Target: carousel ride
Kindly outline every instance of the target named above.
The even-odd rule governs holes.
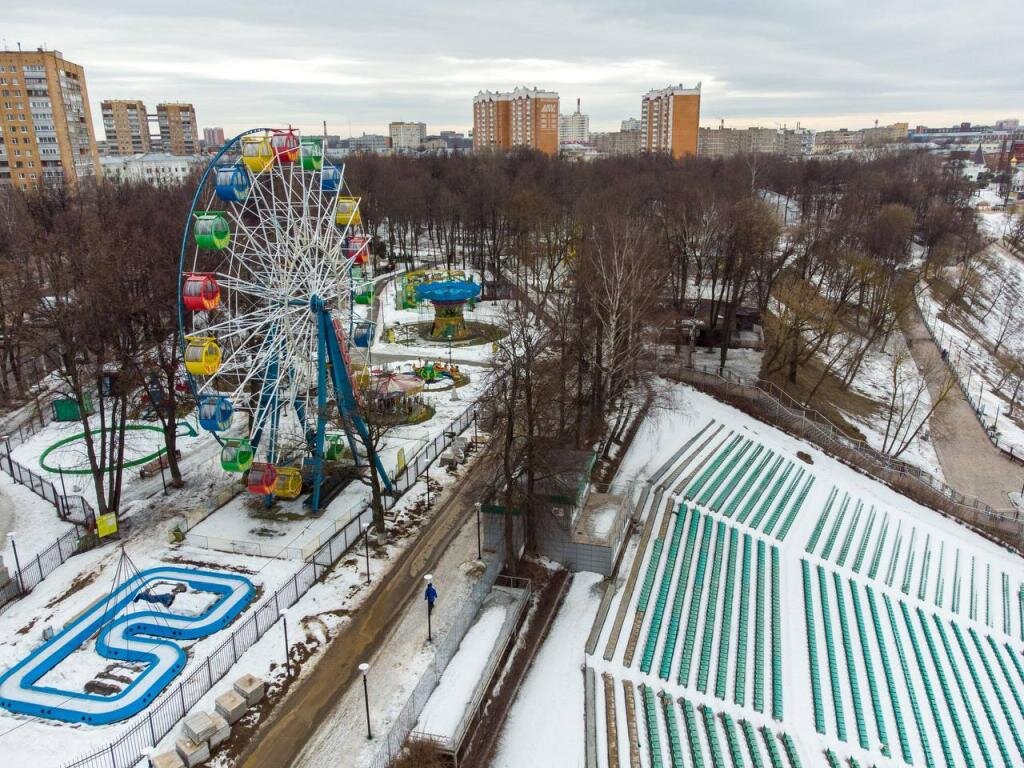
[[[323,139],[290,129],[252,129],[228,141],[209,164],[198,185],[185,228],[180,257],[179,322],[185,368],[197,403],[200,426],[214,434],[221,446],[221,465],[227,472],[244,473],[248,490],[271,504],[275,498],[295,499],[308,487],[313,514],[318,514],[325,462],[341,459],[346,443],[358,464],[361,454],[357,439],[368,436],[354,373],[362,364],[351,357],[360,350],[351,342],[370,241],[361,229],[360,201],[346,186],[343,168],[325,163]],[[377,458],[377,471],[389,491],[390,478]],[[342,425],[341,433],[327,431],[332,420]]]

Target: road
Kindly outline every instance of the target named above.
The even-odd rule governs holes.
[[[423,528],[417,540],[400,556],[383,583],[378,586],[324,653],[313,672],[298,683],[267,725],[259,730],[236,764],[241,768],[283,768],[307,763],[296,760],[315,736],[318,744],[325,739],[320,726],[336,720],[335,709],[349,710],[346,694],[358,680],[358,664],[365,659],[372,659],[386,639],[397,636],[395,630],[410,604],[419,608],[424,575],[443,559],[473,511],[473,503],[484,486],[487,475],[485,467],[476,463],[448,496],[430,523]],[[331,751],[329,756],[337,758],[339,753]]]
[[[1008,493],[1018,493],[1024,483],[1024,467],[1009,460],[991,443],[959,387],[954,386],[932,414],[930,421],[930,434],[947,484],[968,496],[975,496],[998,510],[1012,508]],[[939,394],[949,372],[947,365],[942,361],[940,351],[930,336],[915,303],[903,322],[903,331],[914,359],[926,378],[933,401]]]

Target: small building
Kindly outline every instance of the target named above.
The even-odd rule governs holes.
[[[139,153],[127,156],[105,156],[100,159],[103,177],[118,181],[145,182],[155,185],[159,185],[183,182],[197,169],[208,163],[208,158],[198,155],[174,155],[163,153]]]

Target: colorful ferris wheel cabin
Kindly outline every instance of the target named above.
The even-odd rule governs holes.
[[[258,495],[266,495],[273,494],[275,490],[278,478],[278,470],[273,464],[265,463],[252,463],[248,476],[247,483],[247,490],[251,493]]]
[[[343,457],[345,449],[345,438],[343,434],[335,433],[328,433],[325,438],[324,458],[329,461],[336,461]]]
[[[236,203],[243,203],[248,197],[251,187],[248,175],[243,165],[235,164],[219,166],[216,172],[215,183],[216,194],[222,201]]]
[[[198,376],[209,376],[215,374],[220,366],[222,358],[222,350],[213,337],[186,337],[185,366],[188,373]]]
[[[188,273],[185,278],[182,291],[182,300],[186,309],[190,311],[209,311],[219,306],[221,293],[219,285],[212,273]]]
[[[198,418],[201,427],[212,432],[224,431],[229,428],[232,420],[233,408],[231,400],[227,396],[204,395],[199,398],[198,411]]]
[[[293,130],[279,130],[273,131],[271,138],[271,145],[278,162],[285,163],[293,163],[299,158],[299,139]]]
[[[230,227],[225,214],[220,211],[200,211],[195,214],[195,222],[193,226],[194,237],[197,245],[201,250],[218,250],[226,248],[230,242]]]
[[[347,239],[343,247],[346,258],[352,259],[356,265],[363,265],[368,261],[369,245],[369,238],[362,235],[353,235]]]
[[[245,472],[252,466],[254,454],[249,438],[228,438],[223,441],[220,459],[222,468],[229,472]]]
[[[361,218],[359,208],[359,198],[344,196],[339,196],[336,209],[336,224],[340,227],[357,226],[361,224]]]
[[[302,137],[300,143],[301,164],[304,170],[313,171],[319,170],[323,167],[324,159],[323,141],[322,137]]]
[[[265,171],[274,163],[275,155],[270,138],[266,136],[251,135],[242,137],[242,161],[251,172],[258,173]]]
[[[326,165],[321,169],[320,185],[321,191],[334,192],[339,190],[341,185],[342,175],[341,169],[333,165]]]
[[[300,494],[302,490],[302,477],[300,468],[289,466],[277,467],[278,475],[274,491],[274,495],[280,498],[291,499],[297,498]]]

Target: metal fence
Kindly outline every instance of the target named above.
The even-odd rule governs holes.
[[[951,372],[964,397],[970,405],[979,423],[992,444],[1011,461],[1024,464],[1024,457],[1020,448],[1011,444],[1001,444],[996,430],[1000,414],[998,404],[991,423],[986,423],[986,415],[982,394],[986,382],[982,375],[978,373],[979,390],[976,396],[972,393],[970,385],[975,376],[973,367],[970,365],[966,347],[950,345],[952,339],[946,339],[943,335],[937,334],[931,321],[937,320],[937,314],[929,317],[921,303],[921,289],[915,289],[915,297],[923,325],[936,345],[941,350],[951,350],[942,358]],[[954,358],[952,351],[957,353]]]
[[[467,429],[477,419],[477,406],[471,404],[458,416],[454,419],[429,443],[424,446],[408,463],[405,469],[393,479],[394,494],[389,498],[388,507],[393,506],[399,496],[410,488],[437,457],[451,445],[456,437]]]
[[[197,664],[188,676],[172,689],[165,692],[130,728],[107,747],[67,764],[67,768],[131,768],[142,760],[144,750],[155,746],[221,678],[230,671],[240,657],[280,620],[280,612],[291,606],[354,544],[362,538],[364,526],[372,521],[369,508],[362,511],[315,553],[312,558],[281,587],[261,602],[237,628],[203,661]]]
[[[401,752],[406,740],[449,663],[457,651],[466,633],[475,620],[483,601],[495,583],[505,563],[498,555],[488,565],[482,578],[474,587],[465,601],[463,609],[444,638],[436,644],[434,656],[385,736],[371,765],[372,768],[386,768]]]
[[[92,537],[81,537],[79,529],[75,528],[65,533],[43,550],[22,563],[17,563],[14,571],[9,574],[9,581],[0,590],[0,614],[15,600],[29,592],[47,576],[74,554],[91,548]]]
[[[1020,534],[1021,514],[1017,509],[997,509],[978,499],[960,493],[926,471],[877,451],[865,443],[851,438],[817,412],[804,408],[773,384],[759,380],[749,383],[731,380],[713,372],[682,366],[666,373],[735,405],[743,407],[757,416],[814,442],[832,455],[884,482],[924,504],[943,510],[962,521],[973,525],[990,526],[1016,534]]]

